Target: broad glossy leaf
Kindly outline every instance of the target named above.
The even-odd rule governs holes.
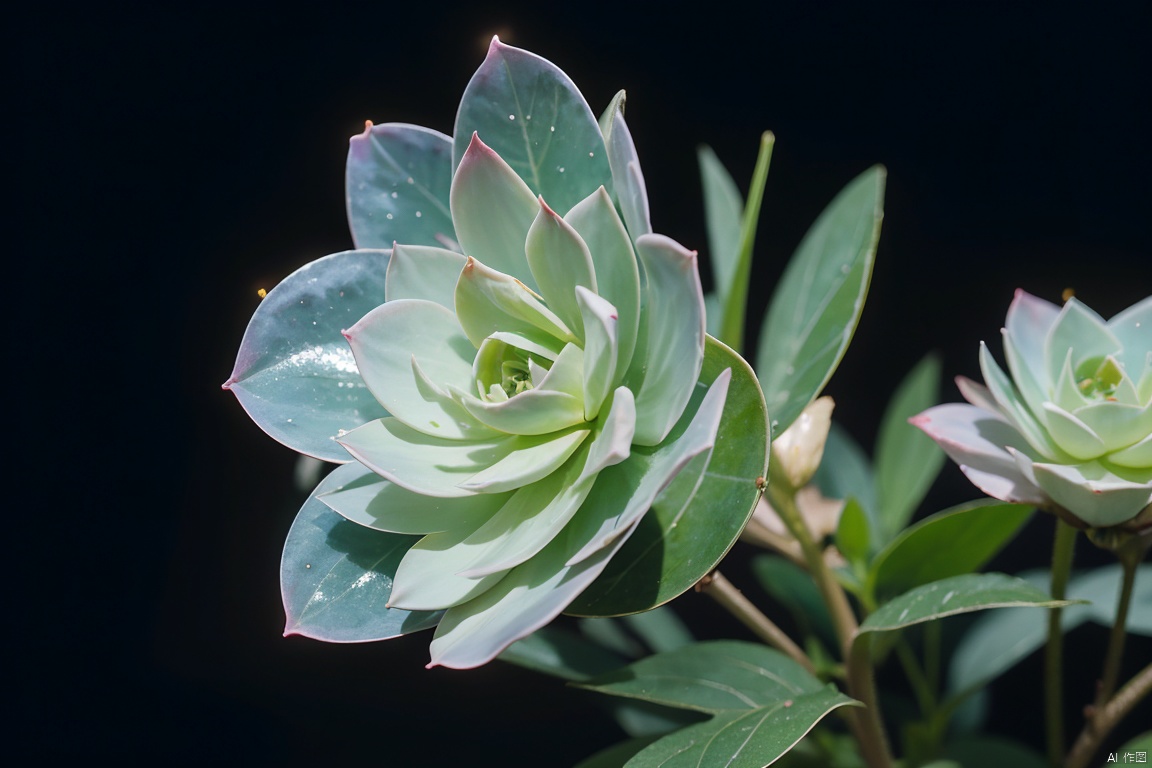
[[[741,235],[741,225],[744,202],[735,182],[710,147],[702,144],[697,152],[702,182],[710,262],[712,270],[715,294],[722,300],[728,295],[736,271]]]
[[[821,390],[842,358],[860,317],[871,276],[881,222],[885,171],[878,165],[855,178],[828,206],[805,236],[775,290],[760,338],[756,366],[766,397],[768,411],[773,417],[772,435],[784,431]]]
[[[787,609],[806,634],[814,633],[830,647],[837,647],[836,634],[830,615],[819,590],[806,570],[783,558],[775,555],[759,555],[752,560],[752,569],[760,584],[768,594]]]
[[[396,570],[403,556],[420,537],[381,532],[347,521],[315,497],[362,477],[364,471],[358,464],[347,464],[338,468],[323,480],[301,509],[288,534],[281,562],[281,585],[287,619],[285,635],[298,634],[330,642],[362,642],[386,639],[435,626],[442,612],[414,612],[386,608]]]
[[[989,499],[982,499],[957,506],[926,518],[903,532],[876,556],[869,576],[868,589],[879,599],[940,579],[975,572],[984,565],[1012,539],[1032,515],[1033,510],[1030,506],[1009,504]]]
[[[946,456],[925,433],[908,423],[909,419],[937,403],[939,394],[940,362],[935,356],[930,355],[921,360],[903,380],[889,402],[882,421],[875,451],[877,513],[882,523],[879,540],[888,542],[905,527],[942,467]]]
[[[350,348],[340,333],[384,301],[384,287],[390,252],[381,250],[359,250],[333,254],[311,262],[287,277],[261,300],[245,332],[233,372],[224,387],[231,390],[254,421],[273,438],[296,451],[327,461],[346,462],[351,460],[347,452],[333,440],[340,430],[350,430],[388,414],[362,382]]]
[[[697,643],[645,658],[622,669],[590,680],[582,686],[599,692],[715,714],[730,710],[758,709],[791,699],[799,695],[822,691],[823,684],[786,655],[763,645],[740,641],[721,640]]]
[[[563,214],[602,185],[612,193],[612,177],[603,138],[597,121],[583,97],[569,78],[553,64],[534,54],[501,43],[494,37],[485,60],[469,82],[461,101],[454,128],[454,167],[459,164],[474,132],[510,165],[537,195],[541,195],[552,209]]]
[[[449,191],[452,175],[452,139],[436,131],[413,125],[390,123],[366,127],[364,133],[351,138],[346,169],[346,194],[347,212],[352,236],[357,248],[391,248],[395,242],[455,249],[456,238],[449,209]]]
[[[838,707],[855,704],[853,700],[829,686],[818,692],[804,694],[768,707],[742,711],[730,711],[716,715],[708,721],[682,729],[664,737],[639,753],[625,764],[626,768],[698,768],[702,766],[724,766],[728,768],[763,768],[787,752],[827,714]]]
[[[1053,600],[1047,593],[1019,578],[997,573],[983,574],[968,574],[945,579],[918,587],[882,605],[860,625],[858,636],[872,632],[891,631],[953,615],[992,608],[1021,607],[1059,607],[1070,605],[1070,601]]]
[[[692,587],[720,561],[738,537],[754,509],[759,495],[755,479],[766,474],[768,448],[766,411],[754,373],[744,360],[711,337],[707,339],[702,371],[691,401],[670,437],[686,429],[710,384],[726,369],[731,368],[732,375],[714,448],[693,460],[659,496],[634,533],[597,579],[567,610],[578,615],[616,615],[639,612],[663,604]],[[656,457],[660,447],[653,449],[634,448],[633,456],[646,450]]]

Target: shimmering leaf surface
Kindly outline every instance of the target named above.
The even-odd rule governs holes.
[[[346,198],[348,217],[353,240],[358,248],[391,248],[394,242],[455,248],[456,238],[449,210],[449,190],[452,174],[451,139],[437,131],[413,125],[389,123],[372,126],[350,140],[346,172]]]
[[[766,474],[768,452],[767,419],[762,396],[751,368],[739,356],[715,340],[708,337],[702,371],[693,398],[672,434],[685,429],[701,403],[706,388],[728,367],[733,371],[715,445],[711,453],[693,460],[661,494],[620,553],[609,564],[600,578],[569,607],[568,611],[583,615],[608,615],[634,613],[660,605],[687,590],[714,567],[729,550],[753,512],[759,495],[755,479]]]
[[[354,463],[338,468],[322,481],[300,511],[288,534],[281,564],[281,585],[287,619],[285,635],[298,634],[331,642],[361,642],[385,639],[435,626],[441,614],[437,612],[413,612],[386,608],[397,566],[407,550],[417,541],[417,537],[380,532],[346,520],[315,497],[362,476],[364,470]]]
[[[328,461],[347,462],[350,455],[332,439],[341,430],[348,430],[388,414],[365,386],[357,370],[351,350],[340,333],[383,302],[389,252],[377,250],[340,252],[311,262],[282,280],[258,305],[245,333],[231,378],[223,385],[234,393],[253,420],[273,438],[296,451]]]
[[[776,288],[761,334],[757,356],[757,369],[773,422],[773,436],[786,429],[823,387],[842,358],[860,317],[869,284],[883,211],[884,168],[874,167],[851,182],[826,208],[803,239]]]
[[[506,161],[537,195],[542,195],[551,207],[562,215],[602,184],[612,190],[612,177],[600,128],[587,103],[569,78],[553,64],[532,53],[505,45],[494,38],[484,61],[467,86],[458,111],[455,127],[454,163],[458,165],[474,132]]]

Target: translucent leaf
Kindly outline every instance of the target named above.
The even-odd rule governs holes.
[[[414,612],[386,608],[397,567],[402,557],[419,538],[374,530],[346,520],[315,497],[362,476],[364,471],[359,465],[349,464],[338,468],[322,481],[301,509],[288,534],[281,562],[281,585],[287,619],[285,635],[297,634],[331,642],[361,642],[385,639],[435,626],[441,615],[437,612]]]
[[[351,233],[357,248],[391,248],[394,243],[454,248],[456,239],[449,207],[449,189],[452,176],[452,139],[436,131],[413,125],[390,123],[372,126],[350,140],[346,171],[346,204]]]
[[[569,78],[553,64],[535,54],[503,44],[494,37],[485,60],[469,82],[461,101],[455,124],[454,165],[458,165],[474,132],[510,165],[536,195],[542,195],[551,207],[562,215],[602,185],[612,192],[612,178],[601,130],[586,101]]]
[[[753,512],[759,495],[755,479],[766,474],[768,452],[767,417],[755,375],[744,360],[718,342],[708,337],[700,379],[689,405],[668,439],[687,428],[708,387],[726,368],[733,370],[714,449],[692,461],[659,496],[619,555],[609,564],[602,575],[567,610],[580,615],[615,615],[639,612],[665,603],[693,586],[721,560],[738,537]],[[653,458],[659,456],[660,448],[634,450],[628,465],[646,450]]]
[[[388,415],[361,380],[351,350],[340,333],[384,301],[384,287],[390,252],[378,250],[358,250],[329,255],[303,266],[272,289],[257,307],[244,334],[233,372],[224,387],[232,391],[253,420],[273,438],[296,451],[327,461],[346,462],[351,458],[333,439],[334,435]]]
[[[773,420],[772,435],[784,431],[823,387],[843,356],[859,319],[869,285],[881,223],[885,170],[877,165],[854,180],[828,206],[806,234],[774,292],[760,338],[756,366]]]
[[[907,421],[938,402],[939,395],[940,361],[929,354],[903,380],[889,402],[882,421],[875,451],[877,510],[882,526],[879,536],[881,541],[888,542],[905,527],[938,474],[945,460],[945,454],[939,450],[928,436]]]

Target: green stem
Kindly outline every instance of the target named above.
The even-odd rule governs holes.
[[[815,669],[809,657],[775,624],[766,616],[729,581],[719,571],[715,571],[701,582],[698,589],[711,597],[767,644],[784,653],[811,673],[815,674]]]
[[[1126,556],[1124,551],[1119,552],[1122,569],[1122,583],[1114,622],[1110,634],[1103,673],[1094,706],[1098,710],[1109,700],[1117,685],[1126,637],[1126,622],[1138,564],[1140,560],[1139,556]]]
[[[748,199],[744,209],[738,258],[731,285],[720,287],[718,291],[724,302],[719,340],[738,352],[742,349],[748,289],[750,280],[753,247],[775,136],[770,132],[763,132],[758,155],[749,189]]]
[[[810,573],[829,609],[845,661],[849,694],[866,705],[863,712],[847,710],[845,714],[867,765],[871,768],[890,768],[892,761],[890,749],[880,716],[871,663],[870,638],[864,638],[856,643],[858,623],[843,589],[836,581],[795,504],[794,490],[783,488],[784,483],[777,482],[768,484],[767,493],[771,504],[801,548]]]
[[[1085,725],[1068,756],[1065,768],[1085,768],[1104,740],[1117,724],[1144,698],[1152,691],[1152,663],[1140,671],[1103,706],[1095,709],[1090,719]]]
[[[912,688],[923,718],[927,721],[931,721],[936,708],[935,701],[935,695],[927,675],[918,662],[907,639],[901,636],[897,642],[896,649],[897,656]]]
[[[1058,607],[1050,610],[1048,614],[1048,635],[1045,653],[1045,712],[1048,761],[1054,766],[1060,766],[1064,752],[1062,655],[1063,635],[1061,623],[1062,609]],[[1054,600],[1063,600],[1073,560],[1077,530],[1057,518],[1051,569],[1051,594]]]

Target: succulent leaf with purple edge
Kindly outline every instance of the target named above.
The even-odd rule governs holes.
[[[756,376],[739,356],[706,336],[695,252],[651,231],[643,178],[618,96],[599,123],[568,76],[539,56],[494,41],[461,100],[453,138],[402,123],[371,126],[350,142],[347,209],[357,250],[323,258],[290,275],[256,310],[228,384],[260,426],[290,447],[330,461],[346,462],[321,483],[290,532],[281,569],[289,632],[342,642],[381,639],[438,623],[431,663],[460,668],[481,665],[567,608],[600,574],[629,539],[635,560],[627,591],[615,579],[582,597],[581,613],[633,612],[649,608],[690,587],[719,561],[750,517],[767,461],[767,420]],[[290,415],[298,408],[311,416],[303,425]]]
[[[938,443],[982,492],[1005,501],[1028,503],[1055,512],[1079,527],[1142,529],[1152,524],[1152,299],[1145,299],[1106,321],[1074,297],[1059,307],[1018,289],[1010,307],[1002,337],[1010,375],[1005,374],[982,342],[979,356],[985,386],[959,376],[957,383],[968,404],[945,404],[929,409],[910,420]]]

